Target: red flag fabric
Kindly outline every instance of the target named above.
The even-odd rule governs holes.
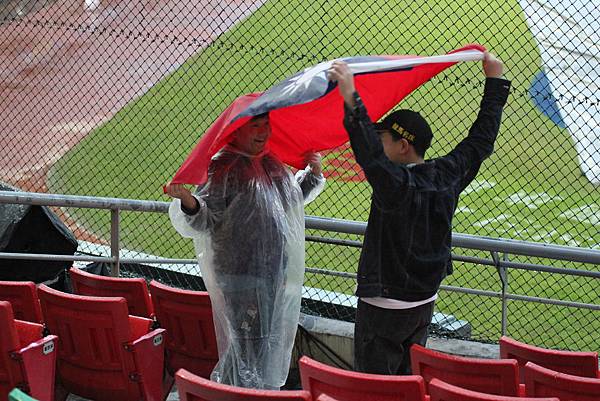
[[[254,93],[238,97],[217,119],[209,128],[175,175],[171,183],[203,184],[207,179],[208,166],[213,155],[232,139],[233,132],[247,122],[252,116],[268,112],[272,133],[267,146],[282,162],[299,169],[305,168],[304,155],[310,151],[322,151],[337,147],[348,141],[348,136],[343,126],[343,100],[334,84],[327,80],[326,73],[333,61],[328,61],[307,69],[283,81],[263,93]],[[373,56],[344,58],[355,75],[355,86],[367,108],[371,119],[376,122],[415,89],[442,71],[460,61],[481,60],[485,49],[482,45],[471,44],[442,56],[425,57],[415,56]]]

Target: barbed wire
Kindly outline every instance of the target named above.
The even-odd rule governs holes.
[[[238,42],[228,42],[211,38],[186,37],[177,35],[161,34],[144,31],[137,31],[104,26],[99,27],[83,23],[75,24],[71,22],[59,21],[45,21],[34,19],[28,20],[24,20],[16,18],[2,20],[1,25],[6,22],[15,23],[17,27],[21,25],[48,28],[64,28],[76,32],[129,38],[135,40],[139,40],[150,43],[168,43],[180,46],[197,46],[199,49],[205,46],[210,46],[214,48],[223,49],[227,51],[251,52],[257,55],[266,55],[290,58],[298,61],[307,60],[318,62],[326,61],[326,59],[313,54],[294,52],[289,51],[266,46],[251,45]]]
[[[0,25],[7,22],[12,23],[41,27],[65,28],[77,32],[129,38],[133,40],[140,40],[150,43],[168,43],[178,46],[196,46],[200,49],[208,46],[227,51],[251,53],[257,55],[267,55],[274,58],[281,57],[298,61],[306,60],[318,63],[326,61],[328,59],[316,55],[281,49],[244,43],[193,37],[161,35],[143,31],[137,31],[107,27],[96,27],[85,23],[75,24],[63,21],[44,21],[35,19],[27,20],[15,18],[1,20]],[[550,100],[563,100],[569,103],[575,103],[579,105],[600,106],[600,98],[595,97],[558,93],[558,99],[546,92],[532,91],[526,86],[512,84],[510,94],[514,97],[524,97],[528,98],[535,97],[545,101]],[[430,81],[440,81],[444,87],[468,87],[474,89],[482,87],[484,82],[480,79],[453,77],[446,75],[441,77],[437,76]]]

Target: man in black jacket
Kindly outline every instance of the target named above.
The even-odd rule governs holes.
[[[413,343],[425,345],[439,286],[444,277],[452,272],[451,261],[451,240],[452,220],[460,194],[475,177],[484,159],[491,155],[500,125],[502,110],[509,92],[510,82],[502,78],[503,63],[487,51],[484,55],[483,68],[486,78],[484,93],[479,114],[467,137],[445,156],[430,160],[423,159],[433,137],[430,127],[419,113],[408,110],[399,110],[389,114],[381,123],[373,124],[361,99],[355,89],[353,76],[347,64],[340,61],[335,61],[329,72],[330,80],[337,81],[345,106],[344,122],[356,158],[373,190],[370,213],[358,270],[358,285],[356,294],[359,298],[356,317],[354,348],[355,356],[355,369],[362,372],[382,374],[411,374],[409,349]]]

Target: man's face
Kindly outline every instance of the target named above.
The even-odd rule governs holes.
[[[261,153],[264,149],[267,142],[271,134],[271,130],[268,117],[257,118],[252,119],[236,131],[234,135],[233,144],[243,152],[254,155]]]
[[[382,143],[385,155],[390,160],[394,162],[401,162],[402,156],[401,154],[402,150],[402,140],[394,141],[391,133],[387,130],[378,130],[377,132]]]

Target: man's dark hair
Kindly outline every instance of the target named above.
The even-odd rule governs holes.
[[[427,122],[418,112],[402,109],[389,114],[382,122],[375,124],[376,130],[384,130],[390,132],[393,140],[397,141],[401,139],[405,139],[414,147],[415,151],[420,157],[424,157],[426,151],[431,144],[433,136],[432,132]]]

